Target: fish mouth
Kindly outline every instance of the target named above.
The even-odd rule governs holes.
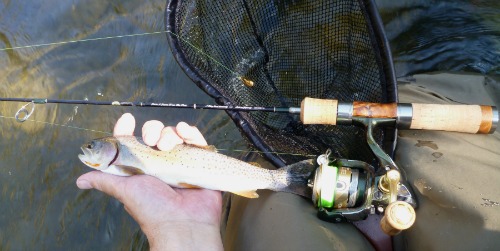
[[[81,155],[78,156],[85,156],[92,157],[92,155],[93,155],[91,150],[87,148],[89,147],[87,145],[83,145],[82,147],[81,145],[81,150],[83,151],[84,155],[79,154]]]
[[[92,155],[93,155],[91,151],[85,146],[82,146],[81,149],[83,153],[84,154],[79,154],[78,156],[81,161],[84,162],[89,161],[87,160],[92,159]]]
[[[92,168],[97,169],[100,167],[100,164],[95,163],[95,161],[93,161],[93,154],[91,150],[90,149],[89,150],[87,145],[83,145],[81,148],[84,154],[79,154],[78,157],[83,163]]]

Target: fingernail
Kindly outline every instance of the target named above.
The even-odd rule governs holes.
[[[83,189],[91,189],[93,188],[90,183],[89,181],[81,179],[78,179],[76,183],[78,188]]]

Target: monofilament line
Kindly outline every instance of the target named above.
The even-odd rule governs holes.
[[[48,122],[35,120],[31,119],[27,119],[26,121],[37,123],[39,123],[49,125],[64,127],[72,129],[75,129],[87,131],[97,133],[101,133],[107,135],[112,135],[112,133],[108,132],[90,129],[74,126],[67,125],[55,123]],[[17,121],[16,117],[13,117],[0,115],[0,118],[7,119],[16,119]]]
[[[57,45],[61,45],[73,43],[84,42],[103,40],[113,39],[118,38],[134,37],[141,36],[149,35],[164,34],[168,32],[166,31],[155,31],[157,32],[152,32],[140,33],[123,35],[111,36],[95,38],[92,38],[77,40],[64,41],[49,43],[36,44],[32,45],[20,46],[4,48],[1,48],[0,51],[15,50],[20,49],[33,48],[46,46]]]
[[[154,32],[150,32],[131,34],[111,36],[94,38],[90,38],[77,40],[64,41],[48,43],[44,43],[31,45],[19,46],[3,48],[0,48],[0,51],[17,50],[22,49],[42,47],[46,46],[59,45],[69,44],[73,43],[84,42],[96,41],[112,39],[120,38],[135,37],[141,36],[163,34],[170,33],[174,35],[180,39],[184,43],[185,43],[194,49],[199,53],[202,54],[212,61],[214,62],[228,71],[237,76],[239,75],[237,72],[233,71],[226,66],[209,55],[199,48],[195,46],[187,40],[181,37],[176,34],[169,31],[156,31]]]

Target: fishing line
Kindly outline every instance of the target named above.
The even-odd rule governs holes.
[[[0,101],[23,101],[32,100],[20,108],[14,117],[11,117],[0,115],[0,118],[16,119],[15,120],[21,123],[27,121],[69,128],[93,132],[96,133],[101,133],[109,136],[113,133],[79,127],[49,122],[27,119],[31,116],[35,109],[35,104],[46,104],[50,101],[53,103],[58,103],[81,104],[81,103],[95,105],[108,105],[131,106],[137,106],[148,107],[148,103],[139,102],[99,101],[75,100],[59,100],[37,99],[13,98],[0,98]],[[188,108],[199,109],[215,109],[219,110],[236,109],[257,109],[261,112],[263,107],[236,107],[220,106],[208,105],[192,104],[188,105],[186,104],[175,104],[153,103],[151,104],[163,107]],[[222,149],[217,148],[216,151],[229,151],[233,152],[256,153],[264,154],[269,153],[279,155],[286,155],[310,157],[315,157],[315,155],[309,155],[293,153],[275,152],[267,152],[252,150]],[[276,107],[266,108],[275,110],[279,108]],[[282,108],[286,110],[291,108]],[[299,107],[294,109],[300,109]]]
[[[317,155],[311,155],[294,153],[276,152],[267,152],[252,150],[246,150],[224,149],[220,149],[216,148],[217,151],[225,151],[238,152],[242,152],[246,153],[249,152],[254,153],[258,153],[267,154],[267,153],[279,155],[289,155],[296,156],[313,157],[317,157]]]
[[[227,106],[200,104],[178,104],[164,103],[142,102],[99,101],[77,100],[62,100],[34,98],[0,98],[1,101],[28,102],[17,111],[14,117],[0,115],[0,118],[14,119],[19,122],[23,122],[27,121],[63,127],[108,135],[113,133],[96,130],[61,124],[28,119],[33,113],[35,109],[35,104],[59,103],[66,104],[104,105],[123,106],[150,107],[179,108],[202,109],[228,110],[243,111],[259,111],[270,112],[293,113],[300,113],[300,108],[292,107],[267,107],[245,106]],[[179,35],[169,31],[157,31],[150,32],[121,35],[93,38],[55,42],[3,48],[0,48],[0,51],[6,51],[57,45],[62,45],[83,42],[99,41],[112,39],[143,36],[152,35],[165,34],[169,33],[175,36],[182,42],[193,48],[196,52],[201,54],[224,69],[236,76],[239,76],[244,81],[240,74],[234,71],[207,53]],[[306,155],[293,153],[267,152],[246,150],[224,149],[216,149],[220,151],[245,152],[264,153],[270,153],[280,155],[287,155],[311,157],[315,157],[315,155]],[[30,109],[27,107],[31,105]]]
[[[177,34],[169,31],[156,31],[154,32],[137,33],[133,34],[119,35],[103,37],[82,39],[78,40],[61,41],[59,42],[45,43],[29,45],[12,47],[0,48],[0,51],[17,50],[22,49],[42,47],[47,46],[60,45],[83,42],[97,41],[104,40],[120,38],[134,37],[150,35],[165,34],[169,33],[177,37],[181,41],[185,43],[191,47],[197,52],[205,56],[226,70],[237,76],[241,75],[234,71],[205,52]]]
[[[177,34],[172,32],[166,31],[166,33],[169,33],[175,36],[180,39],[180,41],[184,42],[185,43],[194,49],[198,52],[205,56],[209,59],[233,74],[239,76],[240,74],[232,70],[228,67],[211,56],[207,53],[206,53],[202,50],[191,43],[187,40],[183,38]]]
[[[72,129],[76,129],[81,130],[97,133],[99,133],[110,136],[114,135],[110,132],[101,131],[97,130],[84,128],[80,127],[61,124],[35,120],[31,119],[26,119],[25,121],[44,124],[49,125],[64,127]],[[305,156],[303,157],[316,157],[316,155],[309,155],[293,153],[275,152],[266,152],[254,150],[246,150],[230,149],[216,148],[217,151],[244,152],[242,153],[259,153],[263,154],[268,153],[280,155]],[[0,115],[0,118],[7,119],[14,119],[17,121],[19,120],[15,117],[6,116]]]
[[[84,42],[103,40],[111,39],[120,38],[132,37],[150,35],[163,34],[170,33],[167,31],[157,31],[155,32],[151,32],[141,33],[122,35],[111,36],[95,38],[91,38],[78,40],[63,41],[50,43],[46,43],[30,45],[13,47],[1,48],[0,51],[15,50],[21,49],[32,48],[47,46],[56,45],[61,45],[73,43]]]
[[[25,121],[44,124],[49,125],[57,126],[80,130],[87,131],[95,133],[100,133],[106,135],[111,136],[114,135],[110,132],[108,132],[97,130],[84,128],[80,127],[61,124],[35,120],[31,119],[26,119]],[[230,149],[216,148],[217,151],[244,152],[242,153],[259,153],[263,154],[268,153],[280,155],[305,156],[303,157],[316,157],[316,155],[310,155],[293,153],[275,152],[266,152],[254,150],[246,150]],[[0,118],[7,119],[15,119],[17,122],[17,118],[15,117],[6,116],[0,115]]]
[[[31,119],[26,119],[25,121],[33,122],[38,123],[42,123],[42,124],[58,126],[63,127],[74,129],[82,130],[87,131],[104,134],[107,135],[112,135],[112,133],[108,132],[101,131],[97,130],[84,128],[80,127],[73,126],[61,124],[48,122],[35,120]],[[15,117],[6,116],[0,115],[0,118],[9,119],[14,119],[17,121],[19,120]]]

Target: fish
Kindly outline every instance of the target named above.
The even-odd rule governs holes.
[[[182,188],[200,188],[230,192],[248,198],[258,198],[257,190],[266,189],[278,192],[285,192],[297,194],[310,199],[313,193],[308,185],[308,181],[315,170],[314,160],[305,160],[274,170],[266,169],[216,152],[215,147],[202,147],[186,144],[181,144],[168,151],[161,151],[155,147],[147,146],[140,137],[130,136],[113,136],[96,139],[81,146],[83,153],[78,155],[80,160],[89,167],[107,173],[121,176],[144,175],[154,176],[173,187]]]

